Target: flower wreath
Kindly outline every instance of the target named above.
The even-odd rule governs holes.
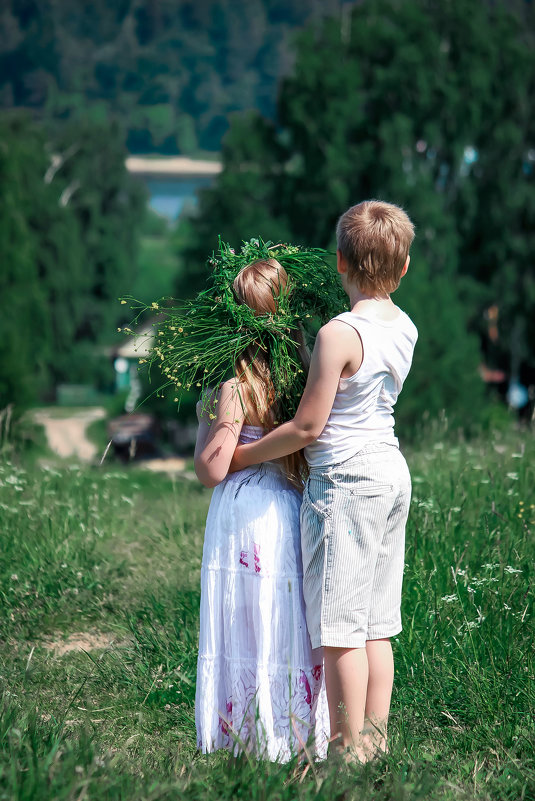
[[[235,364],[238,356],[249,346],[256,344],[269,354],[270,371],[282,414],[281,422],[294,416],[307,380],[298,353],[299,344],[293,340],[292,332],[301,327],[310,345],[319,326],[344,309],[346,299],[336,273],[326,259],[330,255],[327,251],[252,239],[243,243],[239,253],[219,239],[219,249],[208,260],[211,271],[207,287],[192,300],[187,300],[175,306],[153,303],[148,311],[158,310],[159,318],[155,326],[155,343],[145,361],[152,367],[157,364],[167,379],[158,392],[172,390],[179,404],[184,391],[196,387],[200,391],[204,410],[210,412],[207,388],[215,386],[235,374]],[[255,261],[274,257],[287,271],[289,279],[286,289],[278,296],[278,314],[255,315],[252,309],[238,300],[232,288],[234,280],[243,267]],[[147,309],[142,307],[136,319]]]

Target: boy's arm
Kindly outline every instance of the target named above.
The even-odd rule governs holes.
[[[319,330],[312,355],[307,383],[295,417],[290,421],[279,426],[261,439],[251,443],[237,446],[230,467],[231,472],[262,462],[279,458],[299,450],[316,440],[322,432],[331,411],[341,374],[347,363],[351,360],[361,361],[362,355],[358,356],[358,348],[362,348],[359,337],[355,337],[355,332],[343,322],[332,320]]]

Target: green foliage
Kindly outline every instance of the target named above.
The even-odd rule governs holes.
[[[274,126],[254,113],[235,119],[223,143],[222,157],[225,169],[218,179],[215,189],[206,189],[200,193],[199,213],[192,219],[180,219],[173,238],[179,263],[175,294],[179,297],[188,297],[202,288],[209,271],[205,268],[207,248],[216,249],[219,236],[224,241],[237,243],[258,236],[265,241],[289,242],[295,239],[291,233],[291,227],[277,211],[280,207],[279,186],[276,176],[279,162],[284,159],[284,152],[277,141]]]
[[[27,120],[21,116],[15,116],[8,120],[4,120],[0,128],[0,179],[2,186],[0,198],[0,293],[2,300],[2,312],[0,319],[0,408],[12,402],[21,407],[32,400],[49,378],[47,363],[49,359],[52,335],[47,293],[41,282],[40,265],[48,256],[47,245],[65,228],[56,210],[57,206],[43,181],[47,163],[43,132],[29,126]],[[35,215],[44,212],[43,229],[44,248],[34,233]],[[68,250],[65,256],[69,262]],[[63,265],[59,263],[58,273]]]
[[[137,227],[143,213],[143,196],[139,187],[128,175],[124,166],[125,152],[118,129],[91,123],[65,125],[59,133],[51,132],[24,114],[4,115],[0,128],[0,244],[2,312],[0,328],[0,407],[12,402],[23,407],[44,392],[50,393],[58,382],[94,382],[104,386],[111,380],[102,354],[94,346],[107,340],[121,318],[116,298],[135,276]]]
[[[408,528],[403,604],[403,632],[393,641],[396,669],[387,756],[363,768],[332,762],[279,765],[229,757],[224,752],[202,757],[195,748],[194,707],[202,535],[210,493],[184,477],[171,478],[134,469],[123,470],[57,465],[44,470],[14,454],[11,463],[0,464],[0,604],[0,680],[5,690],[0,709],[0,797],[20,801],[77,801],[81,799],[227,801],[239,798],[261,801],[446,801],[532,798],[535,792],[535,667],[533,645],[533,560],[535,443],[530,432],[510,430],[481,440],[448,445],[438,438],[407,454],[414,485]]]
[[[408,274],[393,298],[411,317],[419,329],[419,336],[409,377],[396,405],[396,419],[403,436],[415,435],[423,420],[435,420],[445,411],[452,424],[468,430],[483,419],[488,402],[485,396],[485,388],[477,370],[480,359],[479,344],[475,336],[467,332],[467,312],[461,302],[455,285],[448,277],[439,275],[432,278],[427,262],[414,257]]]
[[[74,331],[74,339],[100,340],[103,332],[112,330],[117,314],[117,298],[127,284],[134,280],[136,273],[137,229],[144,214],[144,195],[140,185],[130,177],[123,165],[126,153],[120,129],[116,126],[83,122],[62,126],[54,143],[65,159],[57,175],[59,187],[63,187],[60,203],[71,205],[79,227],[79,234],[84,250],[79,269],[85,276],[85,286],[72,286],[71,290],[76,299],[78,317]]]
[[[137,267],[134,275],[129,277],[127,282],[123,283],[123,291],[127,287],[130,294],[144,302],[148,303],[155,297],[171,296],[177,271],[177,261],[172,244],[171,232],[167,221],[148,208],[145,214],[137,243]]]
[[[70,118],[102,122],[111,117],[119,120],[127,132],[130,152],[192,153],[201,150],[219,151],[222,134],[227,130],[229,112],[257,107],[266,115],[272,114],[279,75],[287,73],[293,59],[290,31],[339,8],[337,0],[310,3],[303,0],[251,0],[243,5],[229,0],[212,0],[200,3],[190,0],[176,3],[148,0],[110,4],[100,0],[90,4],[78,4],[74,14],[70,0],[45,0],[39,3],[21,3],[16,0],[4,0],[0,19],[4,33],[0,39],[0,107],[29,107],[58,121]]]
[[[333,248],[336,219],[349,205],[373,196],[404,206],[417,226],[412,266],[396,297],[413,315],[420,329],[414,376],[410,376],[401,399],[411,424],[426,411],[434,416],[442,405],[458,421],[476,420],[484,408],[483,391],[475,376],[480,358],[475,337],[485,338],[484,309],[492,303],[499,305],[501,337],[495,348],[494,365],[514,376],[520,365],[535,369],[535,277],[531,264],[535,226],[533,98],[534,83],[533,12],[526,9],[524,23],[502,4],[473,3],[468,0],[440,3],[381,0],[357,4],[343,22],[335,18],[300,35],[294,72],[282,82],[274,126],[255,114],[235,121],[224,143],[224,169],[213,189],[202,193],[198,216],[181,235],[186,278],[176,286],[179,292],[192,287],[193,266],[199,277],[204,251],[221,235],[228,238],[242,225],[242,235],[249,235],[250,220],[258,219],[260,235]]]

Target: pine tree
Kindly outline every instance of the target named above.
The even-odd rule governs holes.
[[[197,265],[222,229],[227,237],[239,231],[242,214],[250,236],[251,220],[306,245],[335,247],[334,230],[338,215],[358,200],[375,197],[404,205],[417,226],[412,269],[398,294],[415,316],[422,337],[416,357],[414,389],[405,390],[411,420],[425,409],[433,416],[444,403],[459,421],[478,414],[484,390],[477,375],[479,356],[474,335],[481,330],[485,305],[500,303],[502,328],[511,330],[524,320],[524,360],[535,361],[535,336],[528,340],[527,331],[533,331],[535,284],[530,258],[535,227],[535,196],[531,189],[533,178],[533,100],[534,62],[532,15],[523,24],[502,5],[455,0],[451,2],[379,0],[357,4],[350,17],[336,18],[301,35],[293,74],[281,84],[276,124],[270,128],[256,117],[234,125],[224,153],[224,170],[216,189],[205,193],[188,239],[188,260]],[[510,346],[504,336],[503,361]]]

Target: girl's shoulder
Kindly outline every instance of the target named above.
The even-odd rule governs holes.
[[[243,415],[243,420],[244,424],[262,428],[262,422],[255,407],[250,387],[246,382],[242,381],[237,377],[231,377],[219,385],[213,397],[220,402],[232,403],[235,407],[239,408]]]

